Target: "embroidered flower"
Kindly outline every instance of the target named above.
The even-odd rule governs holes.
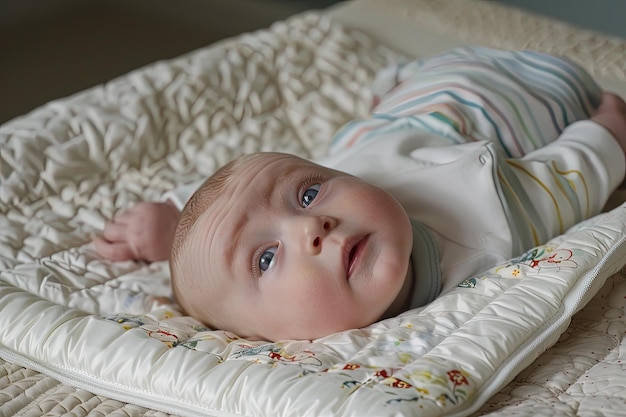
[[[447,372],[447,374],[451,382],[453,382],[456,386],[465,385],[469,385],[469,383],[467,379],[460,370],[452,370]]]
[[[382,383],[392,387],[399,388],[403,388],[405,389],[414,387],[409,383],[394,377],[388,377],[383,380]]]

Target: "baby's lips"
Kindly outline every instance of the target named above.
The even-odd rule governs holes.
[[[366,245],[369,236],[367,235],[365,236],[358,236],[351,238],[347,240],[344,246],[344,263],[346,274],[347,279],[350,279],[350,277],[356,268]]]

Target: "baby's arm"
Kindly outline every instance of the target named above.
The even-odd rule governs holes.
[[[96,237],[93,242],[99,255],[103,257],[114,261],[133,260],[141,260],[151,262],[168,260],[176,227],[183,207],[203,181],[201,180],[179,187],[164,194],[162,202],[140,202],[132,208],[114,217],[114,219],[106,223],[102,237]]]
[[[530,152],[520,159],[509,159],[502,167],[502,172],[508,185],[520,196],[517,200],[521,206],[519,209],[528,213],[528,220],[534,224],[534,230],[546,230],[547,234],[541,237],[541,241],[563,232],[572,225],[600,212],[611,194],[623,181],[626,169],[626,105],[619,97],[606,93],[596,114],[589,120],[582,120],[569,125],[555,141],[546,146]]]
[[[103,237],[96,237],[93,242],[99,255],[103,257],[114,261],[133,260],[141,260],[149,262],[168,260],[175,231],[180,214],[179,210],[173,202],[168,200],[164,202],[140,202],[130,209],[116,216],[104,226]]]

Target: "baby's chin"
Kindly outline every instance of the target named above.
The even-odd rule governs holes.
[[[412,287],[413,287],[413,271],[409,255],[406,259],[386,269],[387,274],[384,279],[381,279],[387,287],[385,291],[380,290],[380,298],[381,302],[380,309],[380,315],[376,321],[396,316],[407,310],[410,304]],[[386,303],[383,304],[384,299],[386,294]]]

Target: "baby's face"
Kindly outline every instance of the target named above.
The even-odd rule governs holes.
[[[184,287],[187,312],[202,320],[210,308],[213,324],[248,337],[272,340],[287,339],[312,339],[347,329],[363,327],[376,321],[391,309],[406,281],[412,244],[412,229],[406,213],[393,197],[386,192],[345,173],[326,168],[291,155],[267,153],[257,155],[243,164],[228,181],[223,192],[195,224],[185,247],[191,270],[200,271],[204,280]]]

